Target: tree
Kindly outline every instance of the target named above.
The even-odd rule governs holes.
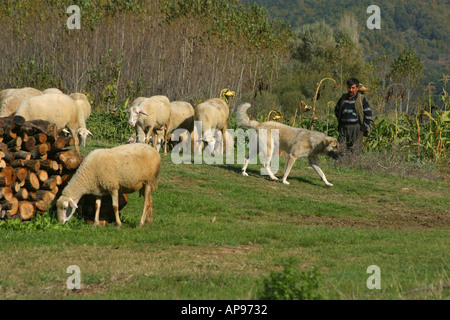
[[[411,98],[419,86],[420,79],[423,77],[423,64],[421,58],[417,56],[414,50],[404,50],[394,61],[391,66],[391,71],[388,76],[391,81],[400,83],[403,87],[405,91],[405,96],[406,100],[405,111],[407,114],[409,111],[409,105]]]

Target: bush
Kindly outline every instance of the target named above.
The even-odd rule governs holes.
[[[93,110],[86,124],[89,129],[92,133],[95,139],[115,143],[126,143],[133,133],[132,127],[128,123],[128,114],[122,112],[127,109],[128,100],[123,104],[119,104],[122,106],[110,111],[99,111]]]
[[[281,272],[276,272],[272,271],[269,276],[263,280],[263,288],[258,291],[258,299],[265,300],[315,300],[323,298],[319,295],[318,290],[319,284],[317,267],[310,271],[299,272],[295,265],[295,260],[291,257],[284,265],[284,270]]]

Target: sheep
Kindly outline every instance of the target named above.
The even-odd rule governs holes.
[[[63,93],[60,89],[54,88],[49,88],[47,89],[46,89],[42,91],[44,93],[42,94],[52,93],[56,93],[63,94]]]
[[[150,143],[150,135],[154,134],[154,131],[161,128],[169,123],[171,111],[170,101],[166,96],[159,95],[148,98],[144,97],[136,98],[128,109],[123,112],[129,113],[129,122],[130,126],[134,127],[136,131],[136,142]],[[164,137],[167,142],[167,133],[165,133]],[[166,145],[165,146],[165,153],[167,152]],[[154,147],[156,147],[156,143],[154,143]]]
[[[86,121],[89,117],[91,113],[91,106],[88,99],[86,95],[82,93],[73,93],[69,95],[76,103],[79,109],[78,118],[79,124],[79,128],[77,132],[81,140],[81,145],[85,148],[87,136],[89,135],[94,136],[86,127]]]
[[[34,88],[28,87],[17,89],[6,89],[1,92],[0,97],[0,117],[4,117],[13,115],[16,111],[21,102],[22,102],[28,98],[36,96],[39,96],[43,94],[40,90]]]
[[[165,154],[167,150],[166,145],[170,139],[172,132],[177,129],[183,129],[187,130],[190,134],[194,128],[194,114],[195,112],[193,107],[190,103],[183,101],[172,101],[170,103],[171,109],[171,113],[169,121],[167,125],[166,134],[164,144],[165,142]],[[184,133],[185,138],[186,140],[186,136]]]
[[[202,128],[202,132],[197,132],[202,136],[204,141],[208,143],[211,148],[211,153],[213,155],[216,141],[213,131],[217,130],[221,130],[223,138],[225,144],[226,142],[226,131],[228,123],[229,113],[229,106],[223,99],[219,98],[211,98],[200,104],[195,108],[195,121],[200,121]],[[201,154],[201,142],[198,147]]]
[[[171,114],[167,129],[167,134],[171,133],[176,129],[185,129],[189,132],[192,132],[194,127],[194,116],[195,112],[193,107],[190,103],[183,101],[173,101],[170,103],[171,107]]]
[[[153,220],[153,204],[151,192],[157,190],[161,158],[158,152],[150,145],[141,143],[127,144],[108,149],[96,149],[87,155],[57,200],[57,220],[63,224],[70,219],[78,207],[78,202],[84,194],[96,195],[96,209],[94,226],[99,226],[99,215],[101,204],[101,197],[105,195],[111,195],[116,221],[116,225],[119,229],[121,225],[118,208],[119,194],[128,194],[140,190],[144,195],[144,209],[138,227],[143,227],[146,221],[151,224]]]
[[[72,98],[64,94],[51,93],[41,95],[29,98],[22,102],[17,109],[14,120],[17,123],[32,120],[40,119],[56,125],[57,132],[60,132],[67,126],[75,141],[76,150],[79,150],[78,128],[80,128],[79,121],[82,117],[80,109]]]

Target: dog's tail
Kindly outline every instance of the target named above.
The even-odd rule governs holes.
[[[259,126],[259,122],[254,120],[250,120],[247,113],[247,109],[251,108],[251,103],[245,103],[240,105],[237,109],[236,114],[236,121],[238,126],[246,128],[255,128],[255,129]]]

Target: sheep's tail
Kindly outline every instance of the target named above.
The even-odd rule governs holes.
[[[251,106],[251,104],[249,103],[245,103],[240,105],[237,109],[236,114],[236,121],[238,126],[246,128],[255,128],[255,129],[259,126],[259,122],[254,120],[250,120],[248,116],[247,111]]]

